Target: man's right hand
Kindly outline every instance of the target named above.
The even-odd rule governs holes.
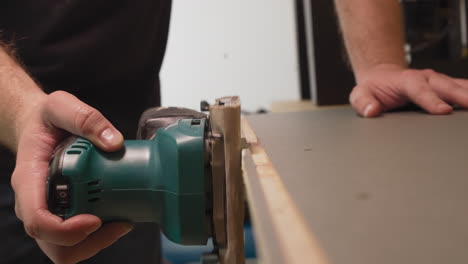
[[[99,148],[105,151],[115,151],[123,146],[123,137],[111,123],[96,110],[80,101],[73,95],[61,91],[38,97],[35,104],[30,106],[18,115],[16,122],[16,136],[18,142],[16,166],[11,181],[15,194],[15,210],[19,219],[23,221],[26,232],[35,239],[40,247],[55,264],[73,264],[93,256],[101,250],[109,246],[131,230],[132,225],[128,223],[112,223],[103,225],[98,217],[91,215],[80,215],[64,220],[48,211],[46,200],[46,182],[49,160],[56,146],[70,133],[84,137],[90,140]]]
[[[365,117],[373,117],[377,116],[383,112],[400,107],[410,102],[413,102],[432,114],[448,114],[453,110],[450,104],[456,104],[464,108],[468,108],[468,80],[452,78],[432,70],[415,70],[397,65],[385,64],[378,65],[369,70],[357,74],[357,85],[353,90],[350,96],[350,101],[354,109],[360,114]]]

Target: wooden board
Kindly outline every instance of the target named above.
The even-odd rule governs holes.
[[[243,135],[249,145],[248,150],[244,154],[244,180],[246,187],[250,209],[254,224],[254,230],[257,244],[259,259],[259,263],[303,263],[304,259],[308,259],[312,263],[327,263],[316,240],[310,230],[306,225],[301,213],[298,210],[281,181],[280,177],[274,167],[247,120],[243,119],[242,125]]]
[[[291,100],[289,101],[276,101],[272,103],[271,107],[271,111],[276,113],[287,112],[299,112],[316,110],[323,109],[333,108],[344,107],[349,107],[349,105],[330,105],[320,106],[313,103],[312,101],[308,100]]]
[[[468,263],[468,162],[468,112],[462,111],[449,116],[432,116],[422,113],[391,113],[375,119],[360,118],[350,109],[328,109],[301,113],[271,114],[247,117],[248,125],[243,126],[244,133],[251,133],[251,143],[258,136],[258,141],[250,147],[251,155],[245,155],[244,162],[246,169],[245,180],[254,220],[254,229],[258,238],[261,263],[295,263],[398,264]],[[256,159],[255,155],[263,151],[265,159]]]
[[[224,178],[225,186],[219,184],[212,188],[225,188],[225,230],[226,244],[219,249],[220,257],[220,264],[245,264],[243,224],[244,222],[244,191],[241,166],[241,138],[240,101],[238,97],[224,97],[216,100],[215,104],[210,106],[210,120],[213,136],[218,136],[222,138],[224,154],[219,156],[215,155],[213,159],[218,159],[222,156],[224,160]],[[220,201],[214,201],[215,204]],[[213,162],[218,163],[218,160]]]

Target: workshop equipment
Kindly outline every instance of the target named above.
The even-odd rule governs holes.
[[[174,242],[185,245],[204,245],[211,236],[215,247],[214,254],[205,256],[210,261],[220,256],[221,263],[244,263],[235,258],[228,262],[225,255],[229,255],[228,238],[228,230],[234,221],[243,221],[243,200],[239,200],[237,196],[242,193],[240,169],[241,144],[240,137],[240,105],[237,97],[226,97],[217,100],[215,105],[202,104],[202,110],[210,111],[210,115],[183,108],[156,108],[146,111],[141,117],[138,132],[138,140],[125,140],[123,148],[116,152],[105,152],[98,149],[90,142],[84,138],[73,136],[64,141],[56,150],[51,160],[47,182],[47,200],[50,211],[66,219],[79,214],[92,214],[98,216],[103,222],[118,221],[141,222],[153,222],[159,224],[163,233]],[[237,252],[243,253],[243,234],[232,234],[237,239],[232,244]],[[236,170],[238,186],[226,186],[231,169]],[[238,204],[237,212],[228,212],[232,201]],[[231,121],[237,122],[236,131],[222,129],[232,126]],[[232,198],[227,197],[227,191],[233,188],[237,190]],[[236,219],[226,219],[233,213],[240,214]]]

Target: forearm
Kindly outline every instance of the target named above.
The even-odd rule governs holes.
[[[366,72],[376,66],[389,64],[407,67],[404,50],[404,43],[403,22],[401,6],[398,0],[335,0],[335,3],[343,36],[350,61],[357,81],[361,80]]]
[[[13,151],[16,151],[18,132],[21,126],[22,126],[21,121],[27,111],[34,108],[33,106],[45,97],[45,95],[35,82],[9,54],[4,45],[0,43],[0,144],[4,145]]]

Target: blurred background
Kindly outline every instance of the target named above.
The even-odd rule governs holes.
[[[338,28],[332,0],[198,0],[186,1],[174,0],[168,45],[161,74],[162,86],[162,105],[179,105],[197,109],[199,100],[205,99],[211,101],[216,97],[227,95],[241,95],[244,110],[254,112],[260,109],[270,110],[278,102],[309,100],[315,105],[321,106],[326,105],[346,104],[348,95],[354,84],[354,80],[348,65]],[[468,66],[466,0],[401,0],[404,9],[407,58],[415,68],[432,68],[443,73],[458,77],[468,77]]]
[[[203,99],[211,101],[220,96],[233,95],[241,96],[243,109],[250,111],[254,111],[260,108],[269,108],[272,101],[283,100],[296,100],[300,99],[299,83],[294,2],[281,0],[198,0],[184,1],[174,0],[173,5],[168,45],[161,73],[162,92],[162,102],[163,106],[178,105],[197,109],[199,100]]]

